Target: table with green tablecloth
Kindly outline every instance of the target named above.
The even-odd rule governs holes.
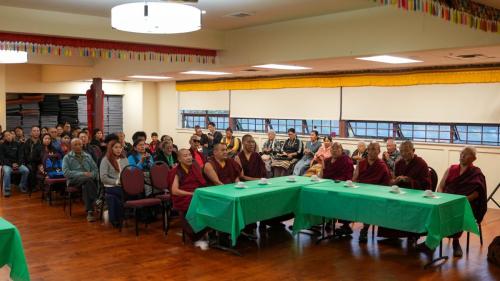
[[[233,247],[241,231],[246,225],[260,221],[274,218],[294,212],[301,187],[318,183],[312,181],[307,177],[296,177],[294,182],[290,182],[287,177],[271,178],[268,185],[262,185],[257,181],[249,181],[244,183],[248,188],[241,189],[236,187],[236,184],[232,184],[202,188],[197,189],[194,194],[188,211],[186,215],[187,220],[196,232],[200,231],[207,227],[226,233],[230,233]]]
[[[309,186],[304,186],[301,190],[295,214],[294,232],[321,223],[323,217],[332,218],[366,223],[409,232],[420,233],[427,233],[426,245],[434,250],[443,238],[461,231],[467,231],[480,234],[469,203],[465,196],[441,193],[435,193],[438,198],[426,198],[423,191],[400,188],[401,194],[390,193],[390,187],[375,185],[356,183],[359,188],[352,188],[346,187],[344,182],[327,182]]]
[[[26,280],[30,280],[28,269],[25,257],[20,234],[16,227],[4,219],[0,217],[0,268],[7,264],[11,270],[10,276],[14,281],[20,280],[24,281]]]

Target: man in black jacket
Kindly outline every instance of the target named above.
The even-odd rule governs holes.
[[[40,137],[40,128],[37,126],[33,126],[31,129],[31,135],[29,139],[23,144],[23,150],[24,162],[26,166],[30,169],[29,184],[30,191],[34,190],[36,183],[36,174],[38,170],[38,165],[42,163],[42,152],[43,148]]]
[[[214,122],[210,122],[209,121],[208,126],[209,133],[207,134],[208,138],[208,156],[212,156],[213,154],[213,149],[215,144],[221,143],[221,141],[223,137],[222,133],[216,130],[216,126]]]
[[[22,192],[27,192],[27,183],[29,174],[29,170],[23,163],[23,156],[22,150],[20,144],[14,141],[14,135],[7,131],[4,135],[4,143],[0,147],[0,161],[3,166],[3,186],[4,190],[3,192],[5,197],[9,197],[11,194],[11,175],[15,170],[21,174],[21,181],[19,187]]]

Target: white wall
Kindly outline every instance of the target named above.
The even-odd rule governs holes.
[[[7,129],[6,128],[6,104],[5,79],[5,65],[0,64],[0,126],[1,124],[3,130]]]

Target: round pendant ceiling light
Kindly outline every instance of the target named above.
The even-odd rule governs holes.
[[[21,63],[26,63],[28,60],[28,56],[27,52],[23,51],[5,50],[0,50],[0,64]]]
[[[186,33],[201,29],[201,10],[195,7],[176,3],[152,2],[138,2],[119,5],[112,8],[111,13],[111,24],[113,28],[124,31],[139,33],[164,34]]]

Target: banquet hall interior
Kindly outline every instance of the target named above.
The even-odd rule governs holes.
[[[0,0],[0,280],[415,280],[500,280],[500,93],[500,0],[489,0]]]

